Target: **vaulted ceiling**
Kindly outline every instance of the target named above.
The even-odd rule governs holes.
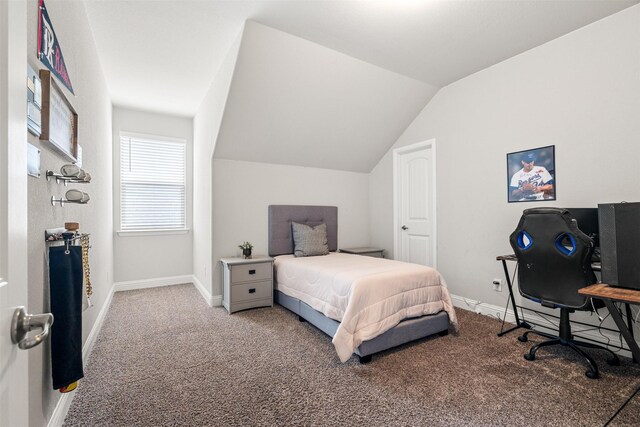
[[[486,0],[468,1],[446,0],[332,0],[303,1],[283,0],[244,1],[184,0],[85,0],[86,9],[113,103],[117,106],[190,117],[195,115],[215,75],[236,39],[242,38],[214,157],[367,172],[372,168],[441,87],[640,2],[636,0]]]
[[[437,91],[437,87],[397,74],[311,42],[248,20],[245,27],[222,123],[216,146],[215,157],[221,158],[365,172],[369,172]]]
[[[228,50],[240,32],[245,21],[249,19],[305,39],[380,67],[435,86],[442,86],[635,4],[640,0],[523,0],[501,1],[489,0],[469,1],[447,0],[336,0],[298,1],[291,0],[233,1],[203,0],[85,0],[86,8],[113,101],[116,105],[189,116],[193,116]]]

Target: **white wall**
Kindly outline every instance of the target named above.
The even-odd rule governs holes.
[[[29,309],[31,313],[49,312],[48,270],[45,263],[44,229],[62,227],[67,220],[80,222],[81,231],[91,233],[90,264],[94,307],[83,313],[83,345],[91,331],[111,289],[113,277],[112,192],[112,163],[111,104],[106,84],[82,2],[47,1],[47,8],[62,49],[67,67],[76,95],[67,95],[79,115],[78,140],[83,149],[83,168],[92,175],[92,183],[64,186],[42,178],[28,177],[28,189],[29,277],[28,281]],[[30,425],[39,426],[45,425],[61,395],[52,389],[50,350],[50,340],[43,344],[29,351],[29,391]],[[27,4],[28,61],[35,69],[44,67],[37,61],[37,2],[32,0]],[[57,171],[68,161],[51,148],[49,143],[39,141],[36,137],[29,135],[29,142],[41,149],[41,174],[50,169]],[[68,205],[52,207],[50,201],[52,194],[60,198],[68,188],[78,188],[89,193],[91,200],[87,205]]]
[[[212,255],[212,207],[211,203],[212,185],[212,158],[222,121],[227,98],[231,85],[237,57],[241,42],[241,30],[234,43],[230,48],[221,67],[216,74],[206,95],[193,120],[194,152],[193,174],[194,178],[193,221],[193,273],[196,283],[202,287],[206,297],[211,301],[212,278],[211,274],[213,266]],[[221,299],[216,303],[221,305]]]
[[[193,232],[176,234],[171,232],[147,234],[118,233],[120,226],[120,132],[127,132],[184,139],[187,146],[187,181],[186,214],[187,228],[191,228],[192,218],[193,180],[193,119],[145,112],[115,107],[113,111],[113,181],[114,203],[113,217],[114,221],[114,281],[118,283],[143,280],[162,283],[163,279],[192,274]]]
[[[491,279],[504,277],[495,256],[512,252],[507,238],[516,226],[523,209],[539,206],[594,207],[600,202],[640,201],[640,170],[635,159],[640,158],[640,12],[640,6],[635,6],[475,74],[443,88],[396,142],[395,147],[433,138],[437,140],[438,264],[453,294],[500,306],[505,306],[507,292],[497,293],[491,290]],[[557,202],[507,203],[506,153],[546,145],[556,145]],[[372,244],[393,251],[392,167],[390,150],[372,172],[370,182]]]
[[[368,173],[437,91],[435,87],[376,66],[285,32],[248,20],[242,35],[242,46],[239,52],[231,90],[225,108],[225,115],[216,146],[216,158],[323,168]]]
[[[254,246],[253,254],[268,254],[268,206],[272,204],[315,205],[330,205],[338,207],[338,244],[339,248],[369,245],[369,210],[368,174],[362,173],[303,167],[218,159],[213,160],[213,258],[214,262],[213,287],[213,295],[222,295],[222,269],[218,261],[221,257],[240,256],[241,252],[237,245],[249,240]]]

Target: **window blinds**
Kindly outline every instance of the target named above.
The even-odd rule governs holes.
[[[186,228],[186,145],[184,141],[173,141],[121,134],[120,139],[120,175],[121,231],[177,230]]]

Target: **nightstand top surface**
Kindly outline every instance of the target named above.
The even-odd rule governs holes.
[[[340,249],[340,252],[355,254],[367,253],[374,252],[382,252],[383,250],[382,248],[368,247],[357,247],[355,248],[344,248]]]
[[[260,263],[273,262],[273,258],[267,256],[261,255],[256,255],[249,259],[245,259],[240,257],[229,257],[221,258],[220,260],[223,264],[232,265],[248,264],[255,263]]]

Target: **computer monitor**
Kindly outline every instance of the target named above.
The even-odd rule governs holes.
[[[592,238],[596,247],[600,247],[599,235],[599,231],[598,208],[567,208],[573,218],[576,219],[578,227],[582,232]]]

